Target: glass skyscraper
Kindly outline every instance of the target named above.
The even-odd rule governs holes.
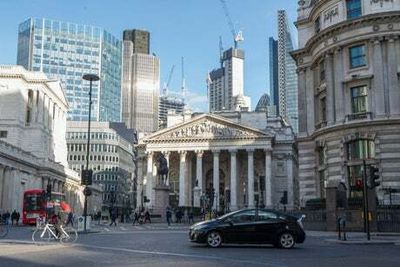
[[[97,74],[100,78],[100,82],[94,82],[92,86],[92,120],[121,122],[121,77],[122,55],[122,42],[108,32],[97,27],[54,20],[30,18],[19,25],[18,34],[18,45],[17,64],[33,71],[41,71],[53,78],[61,79],[70,108],[68,114],[68,119],[79,121],[88,120],[89,98],[89,82],[82,79],[83,74]]]
[[[279,115],[286,119],[296,133],[298,132],[298,94],[296,64],[290,53],[294,49],[288,22],[286,11],[282,10],[278,10],[278,72],[279,94],[279,103],[278,105]]]

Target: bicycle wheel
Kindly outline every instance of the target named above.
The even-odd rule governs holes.
[[[61,234],[60,242],[65,244],[68,243],[73,243],[77,241],[78,237],[78,235],[77,230],[71,227],[65,227],[67,228],[63,228],[64,233]]]
[[[32,235],[32,240],[35,244],[39,245],[48,243],[49,242],[51,238],[51,233],[50,235],[49,231],[41,229],[35,229]]]
[[[9,230],[7,225],[0,225],[0,238],[4,238],[8,234]]]

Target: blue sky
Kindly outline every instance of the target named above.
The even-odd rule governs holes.
[[[145,29],[151,32],[151,50],[160,58],[161,66],[161,84],[167,81],[171,66],[176,65],[169,88],[173,91],[179,90],[181,83],[181,56],[185,57],[185,71],[186,83],[190,103],[196,111],[207,109],[206,100],[207,89],[205,81],[208,71],[219,66],[219,36],[222,36],[224,48],[228,48],[233,45],[232,37],[221,5],[220,0],[0,0],[0,9],[2,14],[0,18],[1,31],[0,38],[0,64],[16,64],[17,30],[19,23],[30,17],[42,17],[102,27],[116,36],[122,39],[122,30],[132,28]],[[245,94],[252,98],[253,109],[261,95],[269,90],[268,63],[268,37],[277,35],[276,26],[277,9],[283,9],[287,10],[291,24],[296,18],[297,0],[226,0],[233,21],[237,29],[242,29],[245,40],[239,46],[246,52],[245,67]]]

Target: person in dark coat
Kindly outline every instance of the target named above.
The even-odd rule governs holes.
[[[139,213],[136,209],[133,215],[134,219],[133,220],[133,224],[134,226],[136,222],[140,224],[139,219]]]
[[[146,210],[144,216],[145,217],[144,222],[145,224],[148,220],[149,223],[151,223],[150,214],[148,210]]]
[[[114,223],[115,226],[117,226],[116,219],[117,219],[117,215],[115,210],[112,210],[110,215],[111,221],[110,225],[111,227]]]
[[[14,210],[11,215],[11,219],[12,225],[14,225],[14,221],[16,221],[16,218],[17,214],[16,210]]]
[[[20,218],[20,214],[21,213],[17,212],[16,217],[16,225],[20,224],[19,223]]]
[[[168,225],[169,227],[171,222],[172,213],[169,207],[167,207],[166,213],[166,217]]]
[[[71,210],[68,214],[67,219],[66,225],[67,227],[70,223],[73,228],[73,214]]]

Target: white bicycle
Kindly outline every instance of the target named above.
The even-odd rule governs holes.
[[[36,244],[41,244],[49,242],[52,239],[58,240],[62,243],[72,243],[76,242],[78,238],[78,234],[76,230],[74,228],[70,227],[66,227],[64,228],[61,224],[60,227],[58,235],[56,234],[56,230],[54,225],[52,224],[46,223],[43,228],[39,228],[34,231],[32,235],[32,241]]]

